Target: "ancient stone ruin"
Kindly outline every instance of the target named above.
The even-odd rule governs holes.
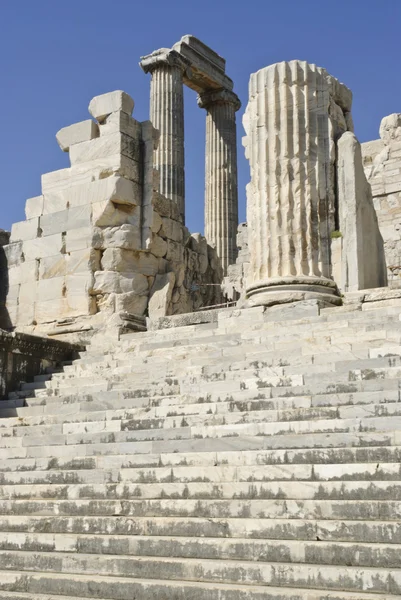
[[[225,71],[225,60],[193,36],[185,36],[170,49],[160,49],[142,58],[140,65],[150,76],[150,121],[141,123],[133,118],[134,100],[121,90],[97,96],[89,104],[90,119],[61,129],[56,136],[60,148],[69,153],[70,167],[42,176],[42,195],[26,200],[26,220],[0,234],[0,536],[0,600],[395,600],[401,598],[401,401],[401,310],[400,267],[401,115],[383,118],[379,140],[360,145],[353,131],[351,91],[321,67],[298,60],[271,65],[251,75],[242,142],[251,168],[247,194],[247,222],[239,225],[235,116],[241,104]],[[185,225],[184,83],[198,93],[198,105],[206,110],[205,235],[189,232]]]

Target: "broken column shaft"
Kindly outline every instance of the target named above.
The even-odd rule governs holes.
[[[157,147],[154,152],[154,168],[159,172],[160,180],[159,192],[177,204],[182,222],[185,223],[185,183],[184,160],[184,114],[183,91],[183,73],[189,67],[189,62],[173,50],[162,49],[142,58],[140,65],[146,73],[150,72],[152,76],[150,98],[150,120],[159,133],[159,139]]]
[[[209,243],[214,246],[220,259],[224,274],[227,272],[228,265],[234,263],[237,255],[236,240],[238,221],[237,151],[236,146],[236,125],[235,112],[240,109],[241,104],[236,94],[228,90],[213,90],[202,93],[198,96],[198,105],[207,110],[206,125],[205,194],[205,236]]]
[[[249,243],[251,261],[247,292],[251,304],[272,304],[308,298],[320,298],[327,302],[338,303],[340,299],[336,285],[331,277],[330,252],[333,204],[332,199],[334,182],[331,177],[333,154],[332,134],[329,115],[330,98],[329,77],[325,70],[302,61],[293,61],[272,65],[252,75],[250,82],[250,98],[244,121],[247,137],[244,142],[251,169],[251,182],[247,187]]]

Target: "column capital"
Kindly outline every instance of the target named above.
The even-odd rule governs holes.
[[[237,95],[233,91],[225,89],[219,89],[215,90],[208,90],[198,94],[197,101],[199,107],[202,108],[209,109],[213,105],[218,105],[231,104],[234,106],[234,110],[237,111],[241,108],[241,103]]]
[[[174,50],[166,48],[158,49],[152,53],[141,58],[140,65],[145,73],[152,72],[162,66],[178,67],[183,73],[190,71],[190,61]]]

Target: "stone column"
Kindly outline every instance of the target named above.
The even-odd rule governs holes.
[[[237,255],[236,238],[238,222],[237,150],[236,145],[236,125],[235,112],[240,109],[241,104],[236,94],[231,91],[223,89],[209,91],[202,93],[198,96],[198,105],[207,110],[206,123],[205,195],[205,236],[209,244],[215,247],[225,275],[229,265],[234,263]]]
[[[182,222],[185,223],[185,182],[184,159],[184,114],[183,91],[183,74],[189,67],[189,61],[173,50],[167,49],[161,49],[141,59],[140,65],[145,72],[150,72],[152,76],[150,98],[150,120],[159,134],[158,148],[154,151],[154,168],[160,173],[160,193],[172,200],[178,205]]]
[[[331,175],[335,154],[329,114],[331,82],[325,70],[302,61],[292,61],[272,65],[252,75],[250,81],[249,102],[244,118],[246,155],[250,162],[251,180],[247,187],[247,216],[249,235],[250,267],[247,285],[247,295],[250,305],[266,305],[315,298],[336,304],[341,302],[336,284],[331,277],[331,262],[330,258],[332,197],[335,183]]]

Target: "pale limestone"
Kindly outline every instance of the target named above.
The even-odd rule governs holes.
[[[249,101],[244,118],[244,126],[247,134],[244,143],[251,170],[251,181],[247,188],[247,216],[249,232],[250,267],[247,283],[247,293],[251,304],[269,304],[321,296],[324,301],[340,303],[337,287],[331,277],[329,229],[334,229],[335,191],[333,124],[328,112],[331,83],[325,70],[300,60],[276,64],[261,70],[251,76]],[[302,125],[305,120],[310,124],[306,132]],[[317,148],[314,142],[315,138],[321,141]],[[308,94],[302,92],[307,85]],[[290,131],[288,123],[293,124]]]
[[[379,230],[377,218],[372,199],[371,190],[364,173],[362,161],[361,146],[353,133],[348,132],[341,137],[338,143],[338,177],[340,225],[342,248],[342,276],[340,285],[343,290],[353,292],[361,289],[382,287],[387,285],[387,278],[385,257],[382,237]]]
[[[44,203],[44,199],[43,194],[39,196],[30,198],[26,200],[25,207],[25,211],[26,219],[28,220],[36,217],[40,217],[43,213]]]
[[[133,225],[125,223],[120,226],[116,227],[94,228],[94,247],[102,249],[113,248],[121,248],[129,250],[135,250],[140,249],[141,245],[140,225]]]
[[[39,259],[50,256],[53,256],[64,251],[65,247],[65,243],[61,234],[61,233],[29,240],[23,241],[23,252],[27,260]]]
[[[150,276],[155,275],[158,271],[158,267],[159,263],[157,258],[153,254],[146,252],[136,252],[118,248],[109,248],[104,251],[101,261],[102,269],[116,271],[141,273]]]
[[[148,293],[148,284],[147,277],[139,273],[129,272],[120,272],[103,270],[96,272],[93,288],[93,294],[118,293],[116,294],[134,292],[138,295],[143,295]]]
[[[99,123],[103,122],[111,113],[118,112],[124,112],[130,116],[132,114],[134,107],[134,100],[125,92],[118,90],[94,97],[89,104],[89,112]]]
[[[117,154],[115,155],[101,158],[42,175],[42,192],[45,196],[46,202],[46,194],[50,192],[65,190],[77,185],[89,184],[97,180],[105,179],[114,175],[120,175],[133,181],[138,184],[140,176],[140,167],[139,163],[124,155]]]
[[[154,256],[162,258],[166,255],[168,246],[166,241],[158,235],[153,234],[150,242],[147,248]]]
[[[110,201],[101,201],[92,204],[92,225],[99,227],[113,227],[120,226],[124,224],[130,224],[138,227],[140,223],[140,210],[134,203],[130,204]]]
[[[149,298],[149,317],[152,319],[162,317],[168,314],[168,310],[172,296],[175,280],[175,274],[171,272],[161,275],[156,275],[156,277]]]
[[[58,233],[66,232],[72,230],[90,227],[91,223],[91,215],[92,211],[90,205],[81,205],[83,206],[72,207],[66,210],[45,215],[40,218],[40,228],[42,231],[42,235],[46,236]]]
[[[108,135],[119,132],[133,138],[137,139],[142,137],[142,124],[126,113],[121,111],[110,114],[99,126],[100,136]]]
[[[116,305],[116,312],[125,311],[131,314],[138,315],[143,315],[147,307],[148,303],[148,299],[147,295],[140,295],[136,292],[128,292],[126,293],[117,294],[115,299]]]
[[[37,217],[24,221],[18,222],[13,224],[11,230],[10,243],[18,241],[22,241],[35,239],[38,235],[39,223],[39,219]]]
[[[68,152],[71,146],[94,139],[99,136],[99,127],[93,120],[86,120],[63,128],[57,132],[56,137],[58,143],[60,147],[64,152]]]
[[[140,163],[141,158],[140,149],[140,141],[119,132],[106,135],[94,140],[77,144],[72,147],[69,154],[72,167],[85,163],[120,155],[126,157],[135,163]],[[139,174],[134,179],[139,180]]]

